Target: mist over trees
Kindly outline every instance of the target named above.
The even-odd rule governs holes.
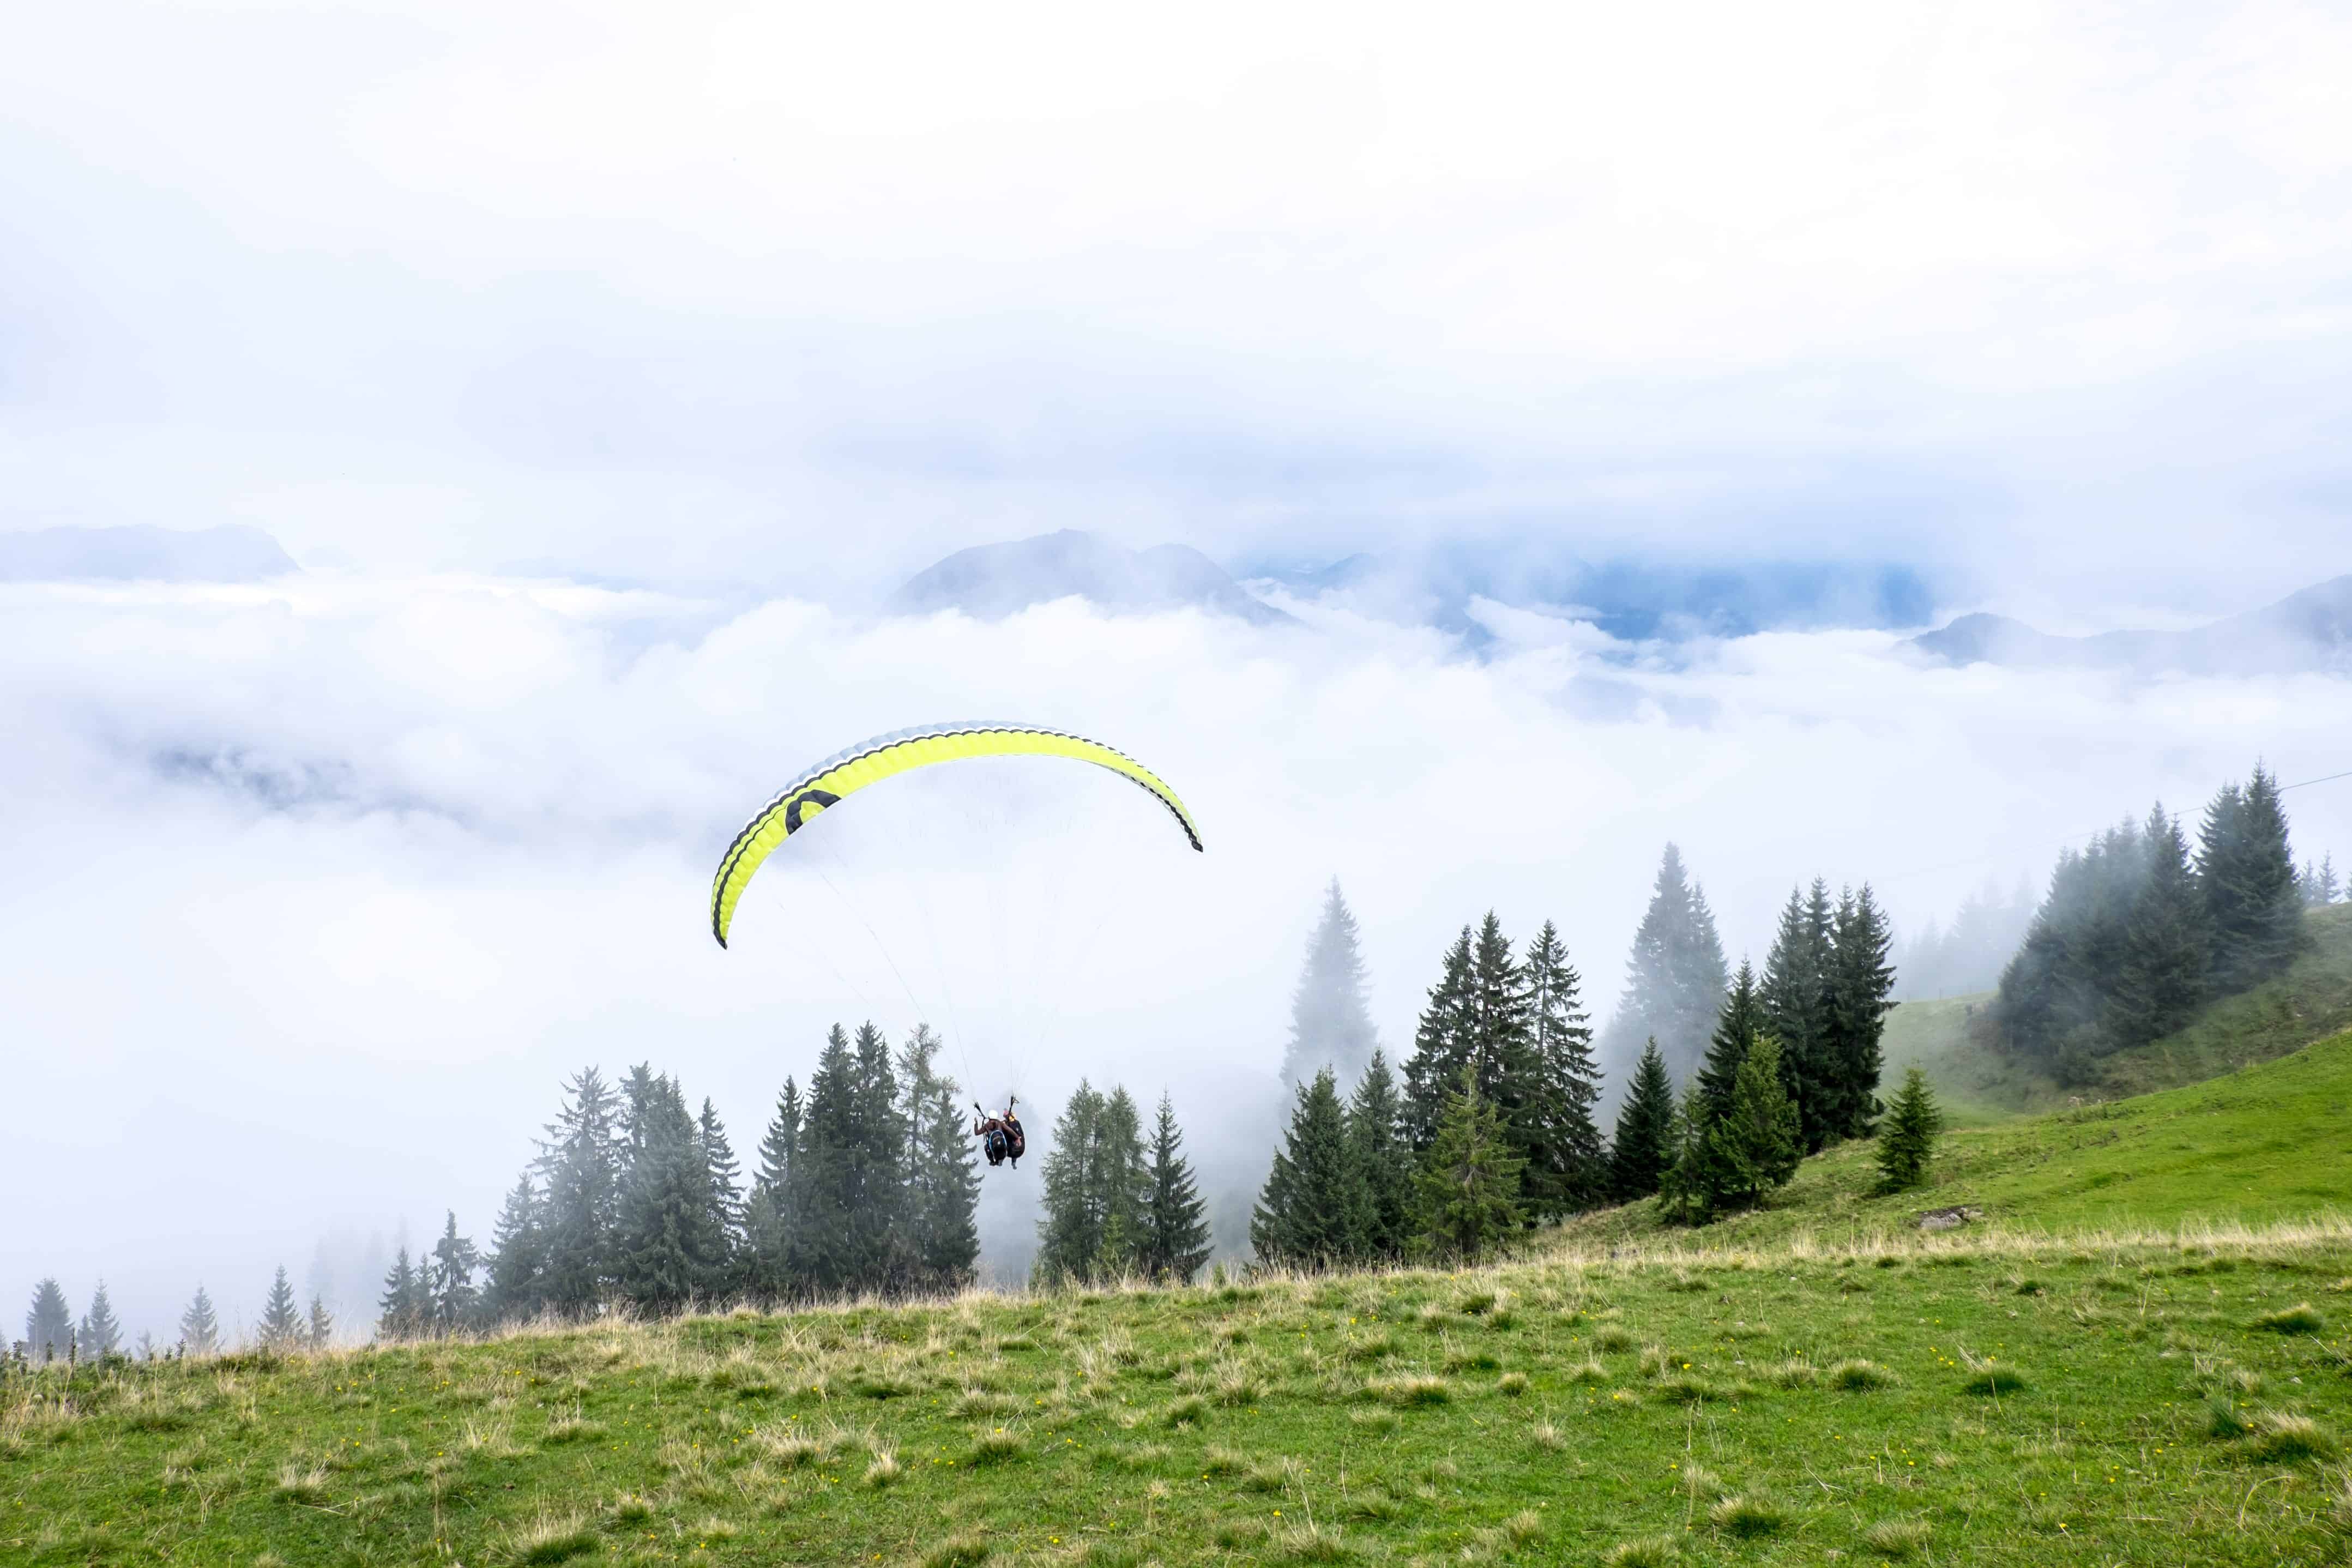
[[[2021,881],[2006,894],[1992,881],[1965,897],[1948,926],[1931,919],[1916,931],[1895,942],[1893,961],[1900,978],[1895,997],[1899,1002],[1993,991],[2004,968],[2031,929],[2037,900],[2030,886]]]
[[[1341,1087],[1351,1085],[1361,1076],[1378,1042],[1366,999],[1366,973],[1361,955],[1358,924],[1335,878],[1327,889],[1323,909],[1309,942],[1301,977],[1293,998],[1290,1033],[1279,1073],[1286,1090],[1311,1081],[1317,1071],[1328,1067]]]
[[[2181,823],[2158,804],[2144,821],[2126,818],[2080,850],[2063,850],[2026,939],[2002,973],[1994,1017],[2006,1047],[2043,1065],[2064,1084],[2095,1081],[2101,1058],[2168,1034],[2207,1000],[2246,989],[2285,969],[2307,940],[2301,921],[2307,894],[2297,876],[2275,779],[2259,765],[2246,784],[2225,784],[2210,802],[2198,828],[2193,853]]]
[[[1664,852],[1650,901],[1633,942],[1624,990],[1603,1038],[1602,1061],[1614,1064],[1633,1063],[1647,1041],[1654,1040],[1670,1073],[1680,1079],[1695,1069],[1705,1052],[1729,978],[1719,935],[1702,887],[1689,878],[1678,847],[1669,842]]]

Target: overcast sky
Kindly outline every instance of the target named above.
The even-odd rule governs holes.
[[[1654,562],[1874,561],[1915,568],[1945,612],[1994,606],[2059,631],[2189,623],[2351,571],[2352,18],[2328,6],[1191,6],[1153,22],[1099,7],[88,4],[13,19],[0,82],[0,527],[259,525],[312,570],[263,588],[0,588],[0,997],[12,1094],[0,1109],[0,1307],[54,1270],[79,1307],[103,1273],[139,1326],[161,1329],[199,1277],[248,1315],[278,1259],[301,1275],[321,1237],[459,1221],[482,1238],[564,1071],[650,1058],[716,1098],[747,1152],[772,1094],[836,1016],[953,1028],[956,1071],[1055,1097],[1079,1071],[1200,1088],[1272,1061],[1318,888],[1337,872],[1363,916],[1382,1031],[1400,1044],[1448,931],[1492,904],[1516,934],[1556,917],[1605,1012],[1660,845],[1680,840],[1740,952],[1797,878],[1874,879],[1911,924],[2155,796],[2186,809],[2263,755],[2291,780],[2351,767],[2352,682],[2161,680],[1924,668],[1877,631],[1779,635],[1641,655],[1549,618],[1495,612],[1492,649],[1302,604],[1303,629],[1046,609],[1000,626],[877,620],[875,595],[951,548],[1070,525],[1255,562],[1449,542]],[[738,820],[800,764],[869,732],[977,713],[1077,727],[1142,755],[1188,795],[1211,852],[1183,854],[1139,795],[1007,770],[965,791],[925,784],[827,826],[843,888],[780,874],[720,954],[698,919],[710,867]],[[2340,784],[2290,795],[2302,843],[2352,862],[2352,808]],[[615,593],[520,581],[550,569],[641,585]],[[1017,854],[970,864],[975,825]]]

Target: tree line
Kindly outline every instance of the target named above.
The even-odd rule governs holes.
[[[127,1355],[122,1327],[112,1308],[104,1280],[98,1282],[88,1308],[77,1323],[61,1286],[54,1278],[45,1278],[37,1284],[25,1321],[25,1338],[13,1347],[16,1357],[32,1364],[96,1363]],[[300,1309],[284,1266],[278,1267],[254,1340],[260,1348],[275,1350],[323,1349],[332,1341],[335,1319],[319,1295],[312,1295],[307,1312]],[[217,1313],[206,1290],[201,1283],[181,1319],[175,1349],[179,1353],[209,1354],[223,1347],[223,1336]],[[142,1332],[135,1352],[143,1360],[164,1352],[151,1334]]]
[[[2258,764],[2248,783],[2224,784],[2206,806],[2192,848],[2182,822],[2158,803],[2144,820],[2126,819],[2083,847],[2063,849],[2024,942],[2002,973],[1992,1017],[2004,1047],[2045,1066],[2063,1084],[2094,1081],[2101,1058],[2169,1034],[2207,1001],[2247,989],[2284,970],[2305,943],[2303,907],[2332,874],[2314,869],[2310,889],[2296,871],[2276,778]]]
[[[1880,1041],[1895,981],[1889,921],[1867,886],[1831,898],[1825,880],[1792,891],[1761,977],[1746,963],[1727,984],[1706,899],[1669,845],[1629,968],[1629,1013],[1683,1031],[1701,1007],[1712,1024],[1678,1101],[1669,1057],[1654,1033],[1647,1037],[1611,1138],[1603,1138],[1593,1117],[1602,1084],[1577,973],[1549,921],[1517,953],[1494,913],[1462,930],[1444,955],[1401,1075],[1372,1047],[1342,1100],[1340,1070],[1328,1057],[1295,1089],[1290,1120],[1252,1218],[1252,1242],[1261,1259],[1310,1268],[1475,1253],[1516,1228],[1656,1194],[1690,1220],[1750,1204],[1793,1174],[1798,1160],[1839,1140],[1871,1136],[1879,1110]],[[1328,998],[1360,970],[1353,926],[1335,889],[1313,942],[1298,995],[1319,997],[1318,1016],[1349,1016]],[[1312,1062],[1295,1018],[1291,1065]]]
[[[1082,1079],[1053,1126],[1050,1148],[1042,1161],[1042,1215],[1032,1280],[1043,1288],[1135,1278],[1153,1283],[1189,1283],[1213,1250],[1204,1202],[1199,1192],[1168,1094],[1161,1094],[1147,1145],[1136,1101],[1123,1086],[1105,1094]]]

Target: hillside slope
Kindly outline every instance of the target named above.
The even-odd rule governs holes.
[[[1566,1246],[1673,1234],[1706,1247],[1753,1245],[1805,1234],[1833,1240],[1906,1227],[1925,1210],[1966,1205],[1998,1224],[2062,1232],[2200,1222],[2253,1225],[2352,1206],[2352,1030],[2294,1053],[2188,1088],[1953,1131],[1944,1139],[1927,1187],[1893,1196],[1876,1193],[1873,1142],[1846,1143],[1808,1161],[1769,1207],[1692,1230],[1670,1226],[1647,1201],[1570,1222],[1559,1235]]]
[[[2126,1097],[2196,1083],[2253,1063],[2273,1059],[2352,1025],[2352,903],[2308,912],[2311,946],[2285,973],[2246,993],[2210,1004],[2183,1030],[2102,1061],[2096,1081],[2064,1087],[2037,1067],[2004,1053],[1993,1044],[1985,1011],[1992,994],[1901,1003],[1887,1018],[1885,1086],[1893,1086],[1909,1065],[1918,1064],[1935,1085],[1956,1127],[1987,1124],[2021,1114]]]

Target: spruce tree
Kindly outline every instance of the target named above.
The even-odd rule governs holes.
[[[639,1310],[655,1313],[676,1312],[697,1300],[710,1300],[727,1289],[730,1261],[728,1237],[719,1217],[710,1169],[697,1124],[675,1079],[640,1067],[630,1079],[629,1159],[614,1245],[615,1289]]]
[[[2339,898],[2343,890],[2330,854],[2323,854],[2312,888],[2313,902],[2322,906],[2333,905]]]
[[[55,1360],[70,1360],[75,1352],[74,1323],[71,1310],[57,1279],[46,1277],[37,1285],[26,1320],[26,1341],[31,1359],[37,1364]]]
[[[901,1050],[898,1069],[903,1102],[899,1119],[906,1131],[907,1207],[910,1246],[919,1283],[937,1291],[959,1289],[972,1279],[979,1250],[976,1215],[980,1186],[972,1143],[958,1102],[959,1085],[939,1072],[935,1062],[942,1044],[926,1025],[919,1025]]]
[[[1125,1087],[1117,1085],[1103,1104],[1095,1144],[1097,1157],[1090,1179],[1097,1194],[1093,1203],[1102,1216],[1101,1237],[1087,1274],[1094,1279],[1118,1279],[1137,1271],[1148,1238],[1145,1214],[1150,1190],[1139,1107]]]
[[[1570,963],[1554,924],[1547,920],[1528,946],[1523,964],[1528,1067],[1516,1141],[1527,1159],[1521,1194],[1532,1216],[1549,1220],[1597,1205],[1608,1190],[1605,1149],[1592,1112],[1599,1095],[1599,1069],[1591,1050],[1591,1031],[1580,1004],[1580,977]]]
[[[541,1299],[560,1313],[586,1313],[599,1304],[612,1279],[614,1234],[618,1216],[621,1165],[617,1131],[618,1099],[593,1066],[565,1084],[566,1100],[541,1145],[539,1168],[546,1185],[543,1215],[544,1261]]]
[[[1738,1071],[1766,1024],[1765,1011],[1751,967],[1744,960],[1723,1003],[1705,1058],[1693,1081],[1711,1118],[1727,1113],[1734,1095]]]
[[[1445,1108],[1438,1132],[1415,1175],[1412,1226],[1416,1249],[1444,1259],[1467,1261],[1480,1258],[1525,1223],[1517,1197],[1523,1161],[1509,1144],[1497,1108],[1481,1093],[1475,1072],[1465,1069]]]
[[[1327,889],[1322,912],[1311,939],[1300,980],[1294,995],[1291,1030],[1281,1069],[1282,1081],[1288,1089],[1308,1081],[1318,1068],[1328,1065],[1340,1083],[1353,1084],[1367,1064],[1377,1041],[1366,998],[1366,983],[1358,926],[1335,877]]]
[[[314,1293],[310,1300],[305,1338],[308,1348],[315,1352],[327,1350],[331,1344],[335,1321],[321,1297]]]
[[[2275,778],[2259,764],[2243,790],[2226,785],[2210,807],[2200,836],[2200,877],[2211,919],[2217,988],[2226,994],[2252,986],[2287,967],[2305,942],[2288,831]]]
[[[419,1338],[426,1331],[430,1318],[429,1292],[421,1273],[412,1263],[409,1248],[404,1242],[398,1247],[395,1260],[385,1278],[383,1293],[379,1301],[378,1336],[388,1341]]]
[[[1668,843],[1628,962],[1627,984],[1610,1024],[1608,1058],[1622,1061],[1644,1037],[1657,1040],[1671,1072],[1686,1075],[1701,1058],[1721,1005],[1727,973],[1717,925],[1702,888],[1689,878],[1677,847]]]
[[[1053,1125],[1051,1144],[1041,1163],[1040,1246],[1033,1265],[1033,1280],[1047,1289],[1087,1279],[1100,1250],[1104,1216],[1099,1208],[1095,1172],[1104,1097],[1082,1079]]]
[[[1827,1091],[1827,1102],[1820,1107],[1819,1124],[1830,1141],[1870,1137],[1881,1106],[1874,1092],[1883,1072],[1882,1039],[1896,977],[1888,959],[1893,939],[1891,923],[1866,882],[1856,892],[1842,896],[1832,920],[1832,950],[1829,988],[1827,1070],[1820,1082]]]
[[[1904,1082],[1880,1127],[1876,1157],[1884,1190],[1891,1192],[1917,1187],[1924,1183],[1944,1118],[1921,1068],[1915,1064],[1906,1070]]]
[[[1740,1065],[1728,1104],[1709,1117],[1701,1167],[1705,1203],[1710,1208],[1749,1206],[1793,1177],[1802,1156],[1801,1121],[1786,1089],[1780,1046],[1770,1035],[1759,1035]]]
[[[1200,1195],[1188,1160],[1181,1153],[1182,1135],[1175,1121],[1171,1097],[1164,1089],[1156,1112],[1148,1168],[1148,1195],[1142,1210],[1143,1240],[1138,1260],[1142,1274],[1155,1283],[1188,1284],[1213,1250],[1204,1202]]]
[[[179,1343],[184,1355],[210,1355],[218,1349],[220,1342],[218,1320],[207,1292],[200,1282],[194,1297],[180,1320]]]
[[[1657,1193],[1675,1157],[1676,1110],[1672,1079],[1654,1039],[1646,1044],[1634,1070],[1614,1129],[1610,1156],[1611,1195],[1619,1203],[1631,1202]]]
[[[286,1268],[281,1265],[277,1268],[272,1285],[267,1296],[258,1331],[258,1341],[263,1348],[282,1351],[299,1349],[305,1340],[305,1326]]]
[[[1403,1065],[1403,1124],[1408,1142],[1418,1152],[1433,1142],[1447,1089],[1474,1061],[1477,1051],[1477,1026],[1473,976],[1474,954],[1472,929],[1465,924],[1442,960],[1441,973],[1417,1024],[1413,1050]]]
[[[863,1259],[853,1228],[858,1184],[850,1161],[861,1131],[857,1109],[857,1067],[846,1032],[838,1024],[830,1028],[807,1089],[807,1099],[789,1176],[786,1211],[793,1215],[798,1288],[824,1296],[864,1288]]]
[[[1708,1101],[1695,1079],[1685,1086],[1680,1107],[1670,1116],[1668,1145],[1669,1153],[1660,1175],[1657,1192],[1663,1214],[1689,1224],[1704,1223],[1712,1215],[1718,1177],[1712,1164],[1718,1152],[1710,1137],[1714,1117]]]
[[[1816,878],[1808,892],[1792,891],[1781,917],[1759,989],[1762,1006],[1761,1026],[1780,1040],[1793,1095],[1798,1102],[1806,1149],[1817,1152],[1832,1136],[1826,1112],[1840,1097],[1832,1083],[1839,1072],[1832,1047],[1832,1003],[1833,910],[1824,880]]]
[[[493,1322],[520,1321],[535,1315],[541,1307],[546,1258],[541,1202],[530,1173],[525,1172],[508,1195],[494,1226],[492,1254],[488,1259],[482,1307],[485,1316]]]
[[[1346,1110],[1349,1217],[1347,1256],[1376,1264],[1402,1258],[1409,1244],[1414,1161],[1402,1125],[1402,1108],[1394,1078],[1381,1051],[1374,1050]]]
[[[1307,1269],[1327,1269],[1352,1260],[1355,1241],[1350,1226],[1349,1162],[1346,1121],[1332,1073],[1327,1068],[1294,1091],[1294,1106],[1282,1149],[1277,1151],[1250,1223],[1253,1249],[1264,1263]]]
[[[907,1136],[900,1118],[900,1099],[889,1046],[881,1029],[869,1020],[860,1026],[855,1036],[855,1128],[846,1171],[846,1205],[852,1227],[853,1274],[860,1289],[887,1291],[904,1289],[911,1275],[915,1259],[907,1231],[908,1181],[906,1163]]]
[[[457,1232],[454,1211],[447,1211],[444,1232],[432,1249],[424,1267],[430,1324],[435,1333],[451,1335],[471,1325],[480,1294],[472,1279],[479,1264],[479,1253],[475,1244]]]
[[[2159,803],[2152,811],[2143,834],[2146,870],[2128,913],[2116,982],[2110,989],[2105,1020],[2117,1046],[2143,1045],[2183,1025],[2205,997],[2210,964],[2210,917],[2189,863],[2187,842],[2178,820],[2167,815]]]
[[[97,1362],[120,1353],[122,1341],[121,1326],[113,1310],[102,1279],[97,1286],[80,1323],[79,1338],[80,1354],[85,1359]]]
[[[796,1251],[798,1232],[791,1207],[795,1152],[804,1119],[801,1093],[793,1079],[786,1077],[776,1109],[761,1140],[759,1163],[747,1209],[749,1259],[746,1280],[751,1289],[768,1299],[786,1298],[801,1289],[804,1263]]]
[[[740,1164],[710,1098],[705,1097],[697,1122],[696,1145],[702,1156],[707,1229],[718,1237],[717,1252],[705,1284],[705,1290],[714,1296],[732,1295],[743,1286],[744,1254],[748,1244],[748,1220]]]

